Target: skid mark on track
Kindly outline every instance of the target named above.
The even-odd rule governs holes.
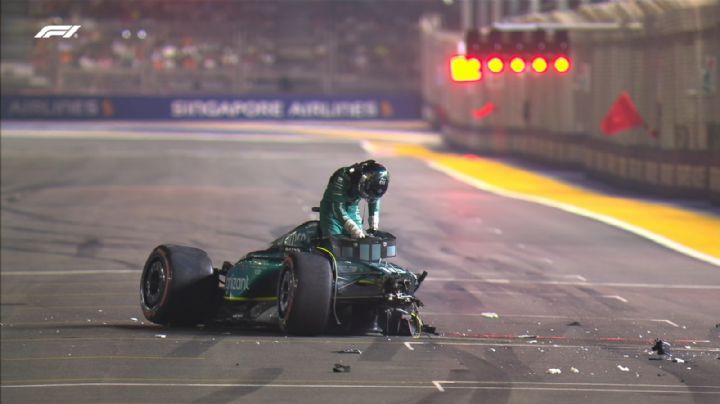
[[[76,255],[80,257],[95,257],[98,253],[104,246],[103,241],[96,237],[90,237],[81,243],[77,245],[77,250]]]

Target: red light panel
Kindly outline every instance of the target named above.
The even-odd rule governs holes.
[[[495,73],[501,73],[504,69],[504,63],[502,59],[500,57],[494,56],[487,60],[486,65],[486,66],[490,72]]]
[[[560,56],[555,59],[555,60],[553,64],[555,70],[559,73],[565,73],[569,71],[571,67],[570,59],[568,57],[564,56]]]
[[[526,64],[525,60],[518,56],[516,56],[510,59],[510,70],[516,73],[520,73],[524,72],[526,68]]]
[[[538,56],[534,57],[531,63],[532,68],[535,72],[539,73],[543,73],[547,71],[548,67],[548,63],[547,59],[541,56]]]

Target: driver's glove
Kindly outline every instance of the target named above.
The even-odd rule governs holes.
[[[365,233],[363,232],[362,228],[357,225],[353,220],[349,219],[347,219],[344,224],[344,229],[350,234],[352,238],[357,239],[361,239],[365,237]]]

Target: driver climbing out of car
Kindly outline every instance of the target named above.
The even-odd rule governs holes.
[[[320,204],[320,225],[323,236],[340,235],[347,236],[357,239],[363,238],[367,235],[363,230],[363,224],[359,209],[360,200],[365,199],[368,205],[368,223],[370,233],[379,229],[380,199],[387,190],[389,183],[389,174],[386,168],[373,160],[367,160],[348,167],[343,167],[334,172],[329,181]]]

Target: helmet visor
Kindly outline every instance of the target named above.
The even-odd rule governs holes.
[[[382,197],[388,189],[389,181],[389,177],[386,170],[379,170],[363,174],[359,183],[359,193],[362,198],[367,199],[378,199]]]

